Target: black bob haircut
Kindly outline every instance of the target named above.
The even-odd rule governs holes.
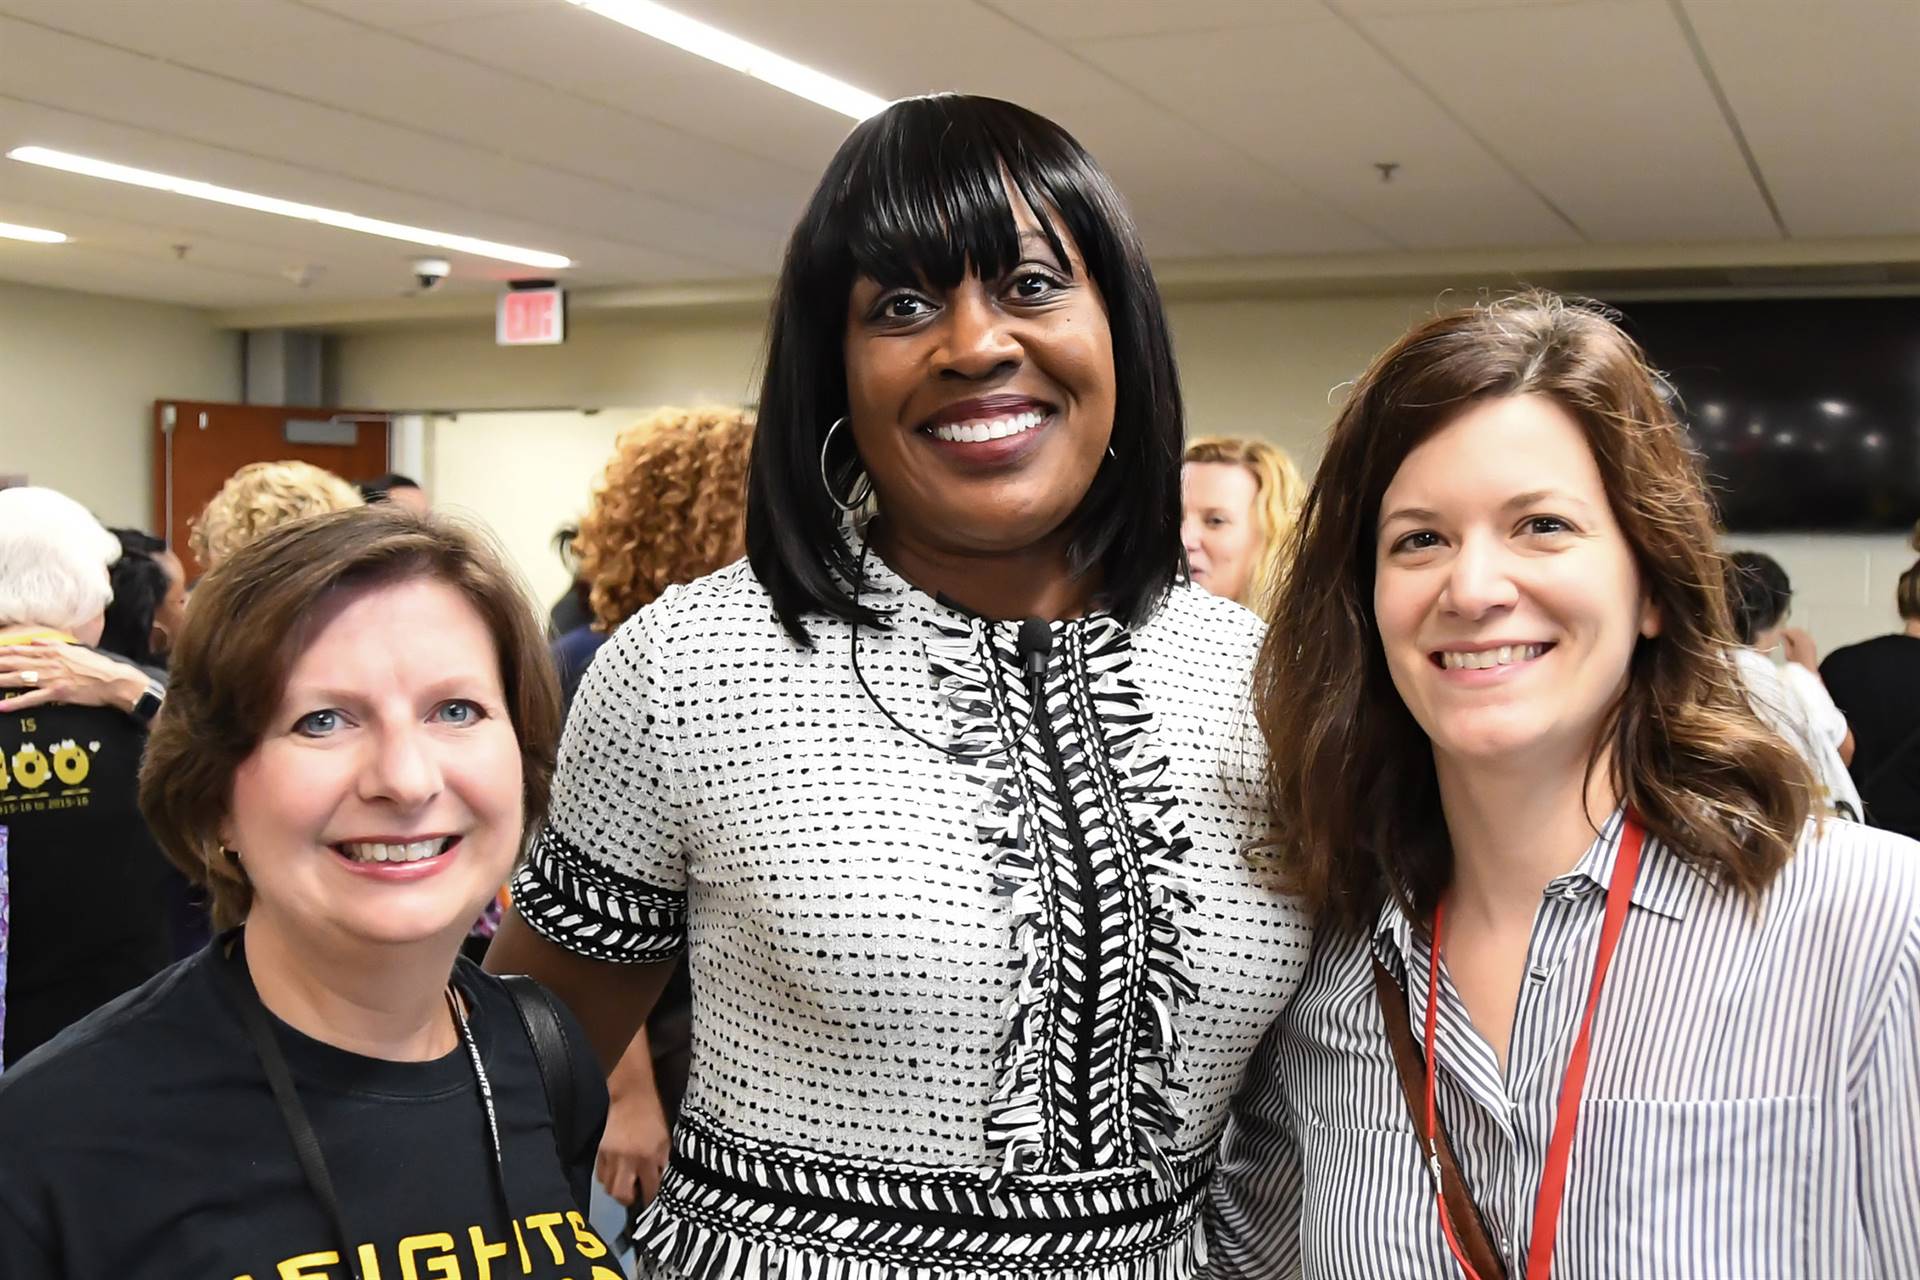
[[[358,482],[356,486],[365,502],[371,504],[388,500],[395,489],[417,489],[422,488],[417,481],[399,473],[387,473],[376,477]]]
[[[1058,260],[1069,261],[1057,231],[1070,236],[1106,306],[1117,381],[1111,451],[1072,517],[1068,548],[1072,573],[1100,575],[1100,605],[1131,626],[1156,610],[1183,570],[1179,489],[1185,420],[1168,327],[1143,244],[1116,189],[1083,148],[1060,126],[1017,105],[985,97],[943,94],[899,101],[857,126],[835,154],[791,236],[774,298],[751,463],[746,524],[747,557],[790,636],[809,646],[805,615],[815,612],[877,628],[886,622],[848,589],[858,570],[837,509],[821,485],[821,447],[831,425],[849,411],[844,358],[848,302],[856,277],[867,276],[888,287],[953,288],[967,273],[994,280],[1022,261],[1009,185],[1039,217]],[[838,493],[848,493],[861,469],[848,433],[842,433],[826,466]]]
[[[165,541],[136,529],[110,529],[120,542],[123,554],[108,570],[113,596],[105,611],[103,627],[98,647],[145,668],[163,666],[163,658],[152,650],[152,628],[155,614],[172,586],[168,573],[155,557],[167,549]]]
[[[1783,567],[1772,557],[1761,552],[1744,550],[1727,555],[1725,565],[1725,583],[1727,600],[1737,636],[1742,644],[1751,645],[1759,635],[1781,621],[1790,606],[1792,595],[1791,583]]]

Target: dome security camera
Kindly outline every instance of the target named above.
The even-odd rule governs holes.
[[[451,265],[447,260],[440,258],[418,258],[411,263],[412,272],[419,291],[426,292],[434,290],[450,275]]]

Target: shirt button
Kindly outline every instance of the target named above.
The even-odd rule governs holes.
[[[1528,975],[1530,980],[1537,983],[1543,983],[1550,978],[1552,970],[1550,965],[1540,964],[1531,967]]]

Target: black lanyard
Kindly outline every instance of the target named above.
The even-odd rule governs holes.
[[[233,991],[243,1021],[268,1080],[307,1183],[333,1229],[341,1260],[355,1280],[363,1280],[359,1259],[319,1141],[305,1109],[246,962],[242,937],[235,937],[220,967]],[[462,1006],[450,983],[445,993],[450,1014],[473,1069],[486,1120],[493,1159],[494,1179],[504,1226],[510,1229],[513,1221],[504,1171],[504,1161],[490,1083]]]

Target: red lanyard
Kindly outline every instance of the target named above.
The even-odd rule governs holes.
[[[1528,1280],[1548,1280],[1576,1125],[1589,1062],[1592,1022],[1623,927],[1640,860],[1645,831],[1630,811],[1624,817],[1620,844],[1608,887],[1604,919],[1585,1012],[1561,1083],[1555,1121],[1536,1201],[1525,1275]],[[1437,1133],[1436,1101],[1438,992],[1443,912],[1437,904],[1433,917],[1428,996],[1424,1031],[1426,1124],[1429,1136]],[[1441,1223],[1449,1247],[1468,1280],[1482,1280],[1465,1257],[1451,1224],[1443,1194],[1436,1193]]]

